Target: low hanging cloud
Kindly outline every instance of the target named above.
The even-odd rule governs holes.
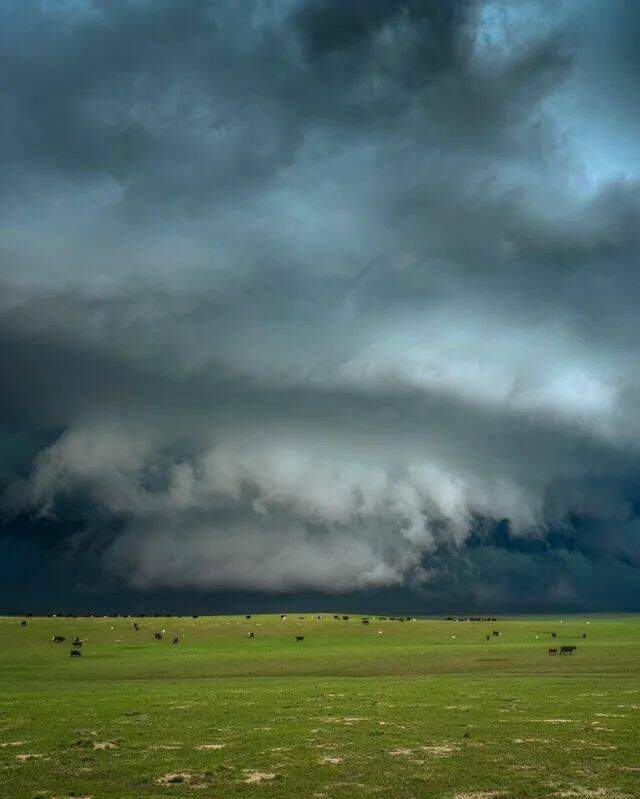
[[[10,179],[0,190],[0,334],[7,354],[0,364],[4,536],[17,560],[52,548],[68,570],[149,592],[158,588],[273,592],[406,590],[438,605],[446,600],[509,606],[529,587],[543,604],[587,604],[617,580],[623,605],[640,559],[638,526],[639,338],[637,322],[640,184],[627,144],[637,110],[632,99],[637,56],[629,37],[640,16],[630,3],[557,3],[540,0],[375,0],[364,8],[340,2],[243,3],[127,0],[32,4],[14,1],[0,9],[6,90],[0,146]],[[603,63],[596,44],[604,34],[615,58]]]

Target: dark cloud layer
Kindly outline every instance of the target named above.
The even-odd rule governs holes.
[[[638,269],[640,192],[634,94],[639,62],[632,38],[640,23],[637,4],[531,0],[377,0],[364,4],[317,0],[206,2],[199,0],[9,0],[0,7],[1,120],[0,294],[0,408],[3,607],[123,609],[222,609],[345,606],[403,611],[635,609],[640,554]]]

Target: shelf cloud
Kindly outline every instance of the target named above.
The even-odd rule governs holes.
[[[161,591],[237,594],[383,597],[427,610],[450,607],[514,609],[632,607],[640,553],[639,214],[636,87],[640,60],[635,42],[640,16],[636,3],[528,0],[372,0],[364,5],[322,0],[207,2],[200,0],[70,0],[66,2],[7,0],[0,10],[3,87],[0,143],[5,179],[0,184],[0,383],[0,506],[5,600],[28,602],[36,588],[72,606],[99,602],[100,592],[134,597]]]

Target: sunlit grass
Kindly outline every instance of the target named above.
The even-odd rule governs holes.
[[[168,796],[375,797],[520,797],[610,798],[640,796],[640,617],[524,619],[485,623],[430,621],[373,621],[365,627],[356,616],[346,622],[308,614],[297,616],[132,619],[30,619],[25,629],[14,619],[0,619],[0,797],[23,799],[90,796],[94,799],[137,799]],[[572,656],[549,656],[549,646],[578,645]],[[74,635],[86,640],[79,659],[69,658]],[[54,633],[68,637],[63,645],[50,642]],[[154,633],[165,629],[164,640],[154,641]],[[493,628],[502,635],[485,640]]]

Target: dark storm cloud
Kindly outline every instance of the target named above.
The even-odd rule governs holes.
[[[5,3],[0,11],[2,83],[0,238],[3,268],[0,331],[6,355],[0,365],[3,504],[8,562],[39,562],[37,584],[62,597],[60,571],[71,576],[71,590],[111,592],[120,579],[132,590],[351,592],[369,603],[391,596],[433,607],[580,607],[586,603],[627,606],[638,561],[638,368],[636,364],[640,186],[626,135],[635,112],[626,88],[635,63],[630,47],[601,63],[594,50],[598,32],[621,44],[639,20],[634,4],[608,5],[516,0],[325,2],[44,1]],[[591,105],[617,109],[611,128],[591,115]]]

